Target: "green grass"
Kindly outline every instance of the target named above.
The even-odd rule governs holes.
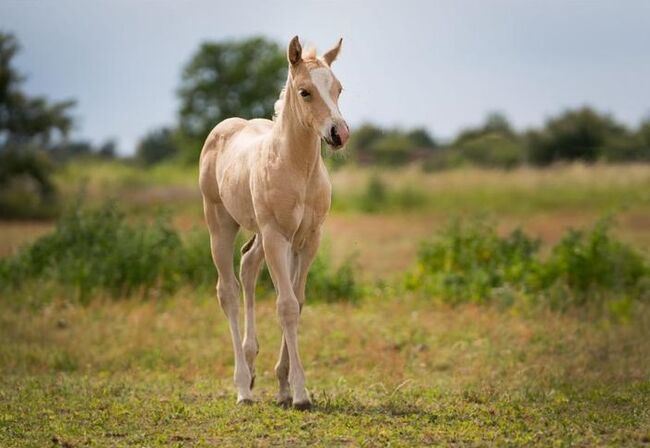
[[[545,212],[605,213],[627,209],[650,210],[650,165],[639,164],[624,166],[598,165],[594,166],[572,165],[543,169],[520,168],[510,171],[467,168],[436,173],[425,173],[415,167],[406,169],[378,171],[347,168],[333,174],[334,193],[333,209],[337,211],[398,212],[413,210],[452,214],[485,212],[518,215]]]
[[[541,169],[523,167],[508,171],[473,168],[466,168],[428,174],[417,167],[381,170],[352,166],[346,166],[331,173],[334,189],[333,210],[343,212],[353,211],[398,213],[407,210],[447,213],[469,212],[474,213],[482,211],[522,215],[538,212],[594,212],[600,214],[625,209],[650,210],[650,164],[616,165],[589,165],[574,164]],[[198,167],[171,163],[164,163],[148,168],[122,162],[79,161],[67,165],[55,174],[55,183],[65,198],[74,198],[81,187],[90,199],[100,201],[108,198],[118,198],[132,209],[150,213],[151,207],[168,206],[179,212],[200,214],[200,199],[197,185]]]
[[[278,408],[273,402],[276,384],[272,370],[280,340],[273,303],[263,302],[257,307],[261,350],[258,360],[257,403],[249,407],[236,407],[232,379],[232,354],[226,322],[215,300],[203,297],[192,300],[181,295],[163,302],[138,303],[130,300],[82,307],[53,305],[36,313],[14,310],[0,316],[0,367],[0,446],[306,446],[530,445],[545,446],[642,445],[650,441],[650,310],[642,307],[626,325],[612,325],[607,321],[587,322],[583,315],[534,314],[527,316],[498,312],[489,308],[462,307],[453,309],[432,306],[419,300],[400,300],[384,297],[355,306],[343,304],[308,305],[303,314],[301,332],[302,355],[315,407],[310,413]]]
[[[51,257],[37,256],[31,261],[48,267],[25,282],[26,289],[0,293],[0,447],[168,446],[650,446],[650,309],[646,300],[634,300],[609,315],[590,305],[603,285],[588,286],[595,277],[608,283],[608,265],[599,264],[601,248],[608,249],[607,262],[626,254],[613,239],[591,240],[588,234],[562,239],[558,251],[540,249],[544,257],[555,257],[577,281],[588,278],[585,305],[554,312],[548,307],[446,305],[440,291],[405,293],[395,286],[356,288],[353,263],[337,271],[326,261],[316,265],[300,327],[300,349],[315,407],[311,413],[280,409],[272,402],[277,388],[273,368],[281,341],[273,300],[259,300],[257,310],[258,334],[261,350],[257,360],[256,405],[236,407],[232,375],[232,350],[227,323],[210,287],[204,288],[182,281],[162,295],[155,280],[145,301],[137,287],[123,289],[118,275],[114,290],[98,284],[122,268],[103,262],[158,233],[154,224],[143,232],[142,223],[151,223],[152,210],[165,204],[177,218],[173,232],[201,223],[195,169],[165,165],[149,169],[121,164],[73,164],[56,176],[64,197],[73,198],[84,181],[90,203],[102,203],[106,197],[118,197],[127,218],[103,223],[99,253],[74,264],[74,235],[97,236],[72,226],[67,233],[50,235],[61,249]],[[561,213],[590,218],[626,206],[642,229],[645,210],[650,210],[650,170],[647,165],[627,166],[570,166],[541,170],[519,169],[509,172],[471,169],[429,174],[410,169],[382,172],[372,186],[370,170],[345,168],[333,174],[336,208],[346,210],[401,214],[403,210],[433,212],[436,218],[488,209],[502,224],[507,217],[549,213],[549,227]],[[204,230],[193,239],[177,234],[169,248],[190,251],[194,275],[211,275]],[[47,287],[91,267],[94,258],[100,275],[83,305],[65,288]],[[354,244],[376,244],[375,256],[392,257],[377,232],[373,243],[365,233],[350,239]],[[501,261],[486,269],[498,278],[514,259],[506,250]],[[351,286],[362,299],[352,303],[334,300]],[[354,214],[362,219],[361,226],[380,225],[384,216]],[[503,249],[498,233],[488,238],[496,251]],[[345,237],[347,221],[331,237]],[[409,233],[409,217],[401,225]]]

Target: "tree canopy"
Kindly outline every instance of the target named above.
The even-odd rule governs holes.
[[[58,132],[63,137],[72,129],[73,121],[68,109],[74,105],[74,101],[50,102],[45,97],[27,95],[21,88],[25,78],[16,70],[12,63],[15,56],[19,50],[19,45],[15,37],[11,34],[0,32],[0,147],[36,145],[44,145],[50,142],[54,133]]]
[[[221,120],[236,116],[243,118],[270,118],[273,113],[273,106],[287,77],[287,62],[284,52],[277,43],[258,37],[254,37],[250,39],[203,43],[184,68],[178,93],[181,103],[179,114],[181,132],[196,145],[200,145],[214,126]]]
[[[137,148],[136,155],[141,162],[146,165],[153,165],[165,159],[175,156],[178,152],[178,145],[174,137],[174,133],[172,129],[166,127],[162,127],[148,133],[140,142]]]

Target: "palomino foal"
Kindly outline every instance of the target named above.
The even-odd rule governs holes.
[[[218,271],[217,294],[221,306],[229,321],[235,358],[234,378],[238,403],[252,402],[251,390],[255,379],[255,358],[259,350],[255,330],[254,299],[255,283],[264,258],[269,268],[277,295],[277,313],[282,331],[282,341],[279,358],[275,370],[279,383],[278,402],[283,405],[305,410],[311,406],[298,349],[298,320],[304,303],[307,274],[319,246],[322,224],[330,207],[331,185],[320,151],[320,140],[324,139],[334,149],[340,149],[348,140],[349,130],[338,108],[338,100],[342,87],[329,68],[340,52],[341,42],[321,57],[317,57],[314,51],[304,52],[297,36],[291,40],[288,49],[289,72],[286,85],[275,105],[274,120],[230,118],[219,123],[210,133],[202,149],[200,160],[200,188],[202,193],[205,218],[209,228],[213,261]],[[245,305],[245,329],[242,343],[239,328],[239,285],[233,269],[234,241],[240,226],[254,232],[253,238],[243,246],[240,273]]]

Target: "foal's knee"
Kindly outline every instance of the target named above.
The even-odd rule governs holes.
[[[301,306],[300,305],[295,297],[279,297],[277,303],[277,312],[280,322],[283,327],[289,326],[297,324],[299,318]]]

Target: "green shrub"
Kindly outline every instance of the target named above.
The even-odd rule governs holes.
[[[357,201],[359,209],[366,212],[376,212],[385,208],[388,203],[388,189],[382,180],[378,175],[374,174],[368,179],[368,182],[364,191]]]
[[[558,291],[568,291],[570,294],[561,294],[562,301],[578,304],[604,300],[608,295],[615,294],[622,297],[626,296],[641,298],[649,293],[648,285],[644,278],[650,275],[650,268],[641,254],[632,248],[612,237],[609,220],[600,220],[590,231],[578,230],[570,230],[552,250],[551,254],[543,264],[536,281],[532,286],[543,291],[549,291],[548,298],[558,298]],[[568,303],[557,303],[556,305],[563,306]]]
[[[53,167],[44,153],[27,148],[0,148],[0,219],[20,219],[47,218],[55,215],[58,211],[57,196],[55,188],[51,178]]]
[[[210,244],[207,230],[195,230],[182,237],[165,216],[160,215],[152,222],[130,222],[123,213],[108,203],[99,209],[84,209],[79,207],[66,212],[59,221],[53,233],[40,238],[11,257],[0,259],[0,292],[20,291],[26,288],[37,291],[36,302],[45,302],[55,293],[83,303],[102,293],[118,298],[138,294],[145,297],[171,293],[181,286],[196,288],[213,288],[216,282],[217,274],[210,255]],[[309,300],[356,300],[358,291],[352,264],[347,262],[335,270],[332,265],[327,251],[318,255],[310,272],[307,293]],[[265,269],[258,282],[258,292],[268,295],[273,289],[269,274]],[[234,265],[239,266],[240,252],[235,250]]]
[[[408,185],[398,190],[391,191],[378,174],[373,174],[368,180],[367,184],[363,192],[354,200],[352,205],[358,209],[365,212],[374,213],[387,210],[411,210],[423,207],[427,202],[427,195],[422,191],[412,186]]]
[[[610,220],[601,220],[589,231],[570,231],[551,251],[549,256],[542,258],[539,253],[539,241],[517,230],[504,237],[499,236],[494,225],[478,221],[467,226],[454,221],[438,238],[421,244],[416,269],[406,276],[406,287],[449,303],[503,301],[510,303],[517,301],[538,301],[557,308],[618,300],[644,300],[650,297],[650,268],[645,258],[637,251],[612,237]]]
[[[506,287],[519,288],[531,271],[537,269],[535,255],[539,248],[539,242],[527,236],[518,229],[505,238],[498,235],[493,225],[477,222],[472,225],[464,225],[454,220],[439,237],[422,244],[418,254],[417,270],[407,276],[407,287],[431,295],[436,296],[449,303],[472,302],[484,302],[490,300],[496,289]]]
[[[327,245],[321,250],[312,264],[309,274],[307,283],[306,298],[308,302],[330,302],[345,301],[356,302],[360,297],[360,288],[355,277],[356,266],[353,258],[348,258],[336,269],[334,269],[330,260],[330,255]]]
[[[473,164],[490,167],[510,169],[523,163],[526,155],[524,147],[515,137],[496,132],[490,132],[464,142],[458,149],[461,158],[468,161]]]
[[[95,289],[103,289],[115,296],[129,295],[139,290],[146,295],[151,288],[157,287],[167,291],[172,290],[180,281],[175,264],[179,262],[178,254],[182,252],[182,241],[166,220],[159,218],[152,225],[135,226],[126,222],[125,216],[110,205],[97,210],[74,209],[64,214],[53,233],[42,237],[13,257],[0,262],[0,275],[3,285],[19,287],[25,282],[32,280],[55,283],[70,291],[77,300],[87,302]]]

